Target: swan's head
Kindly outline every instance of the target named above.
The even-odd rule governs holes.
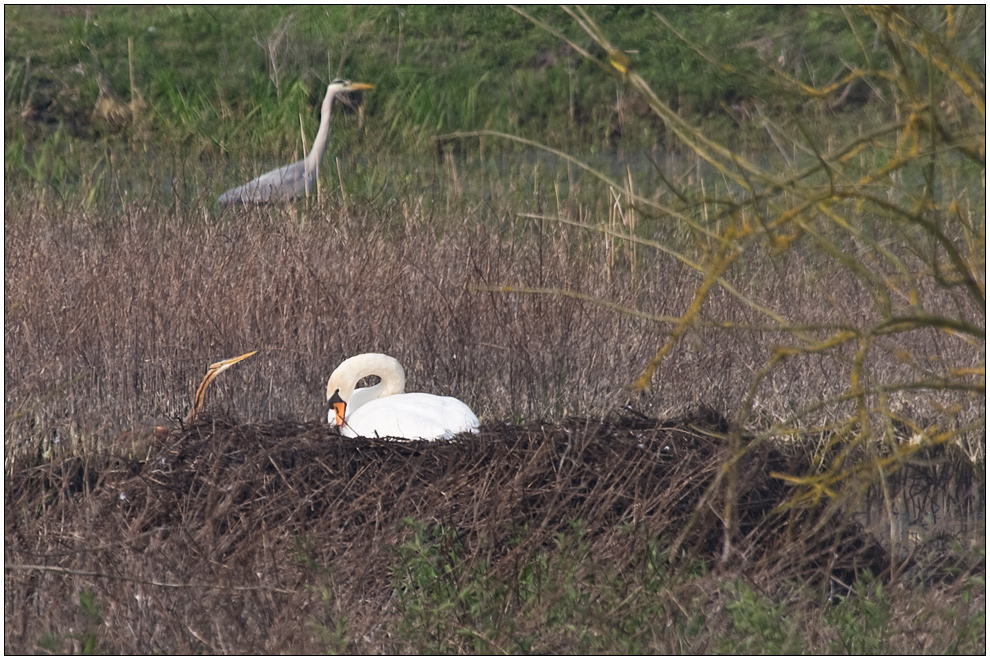
[[[347,359],[336,368],[327,381],[326,396],[331,405],[328,422],[341,427],[344,422],[345,414],[374,399],[404,392],[405,374],[401,365],[395,358],[379,353],[368,353],[357,355]],[[358,381],[369,376],[376,376],[380,378],[380,382],[370,387],[357,388]]]

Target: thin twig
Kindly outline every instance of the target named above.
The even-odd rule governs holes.
[[[5,564],[4,571],[39,571],[60,573],[70,575],[120,580],[167,588],[184,589],[200,589],[241,592],[246,591],[269,591],[290,594],[296,593],[296,591],[272,586],[226,586],[209,584],[179,583],[172,583],[120,575],[112,575],[104,573],[65,568],[66,567],[23,564]]]

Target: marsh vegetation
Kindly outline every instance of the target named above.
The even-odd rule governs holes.
[[[5,8],[5,649],[128,652],[894,652],[985,652],[985,7],[844,10],[817,8],[552,9],[444,8],[20,8]],[[479,414],[484,432],[472,440],[425,444],[337,438],[325,424],[324,380],[344,357],[370,351],[393,354],[408,368],[410,389],[457,396]],[[377,85],[336,112],[317,191],[295,204],[221,211],[218,193],[306,153],[326,83],[340,74]],[[200,422],[181,424],[206,364],[256,349],[260,352],[217,378]],[[169,424],[165,437],[131,432],[150,418]]]

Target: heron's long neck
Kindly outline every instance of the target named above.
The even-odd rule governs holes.
[[[334,96],[329,90],[322,104],[320,126],[312,147],[308,155],[305,159],[305,170],[307,174],[316,171],[319,166],[325,147],[329,131],[331,110]]]

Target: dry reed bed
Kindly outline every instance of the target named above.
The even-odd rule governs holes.
[[[30,651],[46,631],[65,636],[82,626],[79,591],[90,588],[102,609],[99,648],[118,653],[200,653],[309,652],[322,650],[312,625],[346,618],[353,652],[390,652],[398,642],[385,634],[396,618],[391,567],[397,560],[393,550],[410,537],[407,518],[455,530],[467,553],[487,552],[492,572],[509,577],[536,551],[553,548],[555,536],[572,532],[571,524],[581,520],[592,554],[602,566],[619,567],[634,562],[650,539],[674,537],[684,527],[726,455],[717,436],[727,430],[724,421],[710,415],[662,423],[634,418],[602,422],[574,418],[557,425],[489,428],[478,436],[433,444],[339,438],[325,424],[281,422],[240,424],[225,418],[176,429],[141,462],[114,455],[75,458],[21,471],[6,482],[5,583],[6,650]],[[765,448],[750,454],[740,466],[738,553],[730,568],[768,586],[799,575],[820,584],[849,581],[855,569],[887,570],[889,558],[878,544],[835,518],[773,512],[788,491],[770,471],[802,469],[800,457]],[[693,555],[717,563],[722,535],[717,499],[692,521],[683,545]],[[321,603],[321,588],[333,596]]]
[[[340,360],[363,351],[381,351],[397,356],[407,369],[410,389],[459,396],[488,423],[559,419],[572,414],[600,415],[630,402],[645,414],[667,416],[704,404],[731,415],[756,372],[786,335],[770,332],[721,331],[700,326],[662,367],[651,394],[632,401],[623,389],[659,346],[669,327],[571,298],[498,293],[478,289],[512,284],[575,291],[658,315],[680,315],[690,299],[698,276],[669,257],[642,251],[634,264],[622,250],[610,274],[603,266],[610,248],[596,235],[477,210],[469,214],[481,222],[406,207],[312,210],[247,210],[212,219],[180,206],[146,208],[136,204],[98,213],[35,204],[9,197],[5,201],[5,444],[7,456],[31,457],[56,440],[75,451],[97,448],[145,418],[181,418],[188,410],[189,393],[209,363],[253,349],[261,353],[220,378],[208,402],[251,420],[324,418],[324,380]],[[796,250],[773,260],[743,263],[730,274],[734,286],[810,322],[865,322],[872,307],[851,276]],[[772,419],[838,394],[848,386],[849,355],[797,356],[783,364],[760,388],[756,407]],[[878,379],[914,378],[916,367],[893,356],[897,350],[961,365],[980,362],[961,345],[931,330],[902,334],[887,355],[876,351],[871,371]],[[904,408],[918,418],[955,408],[968,418],[981,415],[986,403],[941,391],[901,397]],[[753,312],[717,289],[708,301],[704,318],[739,323],[763,322]],[[833,408],[821,412],[824,420],[840,418],[847,412]]]
[[[92,588],[102,608],[101,648],[121,652],[270,652],[323,650],[312,628],[314,617],[328,625],[346,615],[352,651],[396,650],[387,628],[396,616],[388,566],[410,532],[402,520],[435,521],[458,532],[469,552],[486,552],[503,575],[579,518],[604,566],[639,556],[647,539],[673,538],[685,525],[724,457],[717,435],[726,424],[687,418],[674,423],[598,421],[627,403],[654,419],[703,405],[731,412],[781,335],[698,328],[664,367],[651,395],[631,401],[621,388],[655,351],[666,327],[572,298],[507,294],[478,289],[513,284],[572,290],[660,315],[680,314],[692,294],[695,276],[671,260],[647,253],[605,271],[606,245],[595,236],[495,216],[480,222],[397,209],[281,211],[251,210],[209,220],[181,208],[127,207],[101,215],[8,200],[5,239],[5,560],[10,564],[47,566],[5,574],[7,649],[34,650],[40,635],[84,626],[78,593]],[[833,509],[819,517],[771,512],[789,492],[769,472],[801,473],[817,440],[806,436],[804,446],[757,444],[739,465],[733,560],[749,579],[769,583],[791,575],[847,583],[855,566],[906,571],[916,558],[891,560],[877,538],[837,525]],[[473,441],[426,445],[340,439],[323,422],[325,378],[341,359],[363,351],[391,352],[407,367],[410,389],[456,395],[476,409],[486,430]],[[871,310],[852,279],[795,251],[775,261],[743,264],[732,281],[809,319],[862,318]],[[188,411],[189,394],[208,363],[253,349],[261,353],[221,376],[207,398],[208,411],[231,410],[248,424],[219,421],[178,429],[149,451],[113,444],[120,431],[150,416],[176,419]],[[809,356],[788,362],[760,390],[760,410],[771,417],[843,391],[849,367],[840,356]],[[722,553],[724,531],[716,516],[725,494],[717,490],[685,533],[685,549],[716,562]],[[977,360],[931,332],[906,335],[904,349],[960,363]],[[707,319],[755,321],[753,313],[719,292],[708,301]],[[985,481],[971,479],[956,498],[967,511],[985,500]],[[874,369],[888,378],[909,366],[880,358]],[[927,410],[935,405],[926,395],[904,403]],[[525,527],[524,546],[509,542]]]

